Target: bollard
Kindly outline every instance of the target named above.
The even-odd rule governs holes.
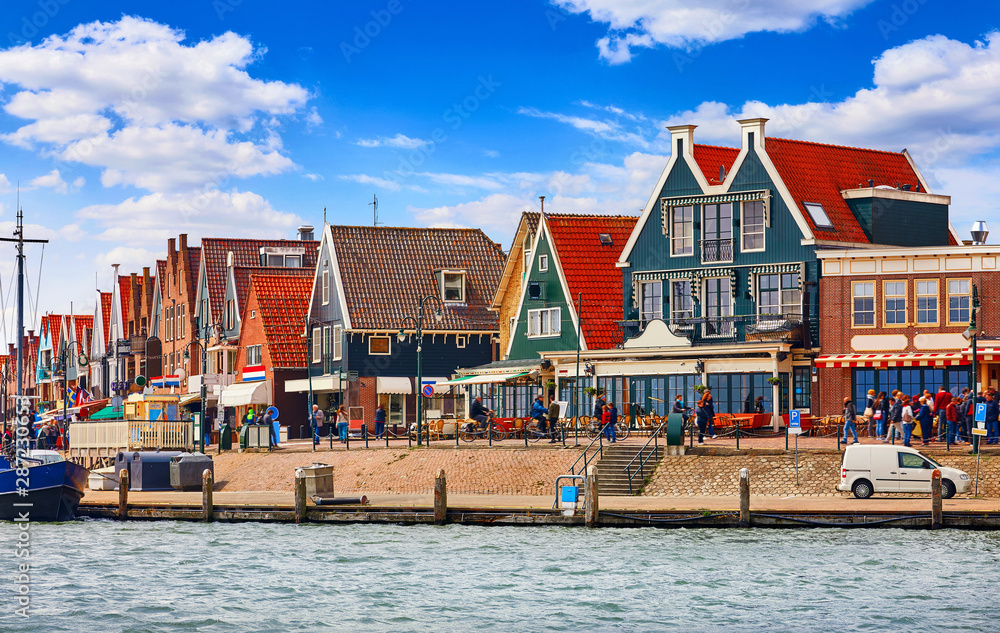
[[[599,503],[598,496],[598,478],[596,465],[592,464],[587,466],[585,485],[586,494],[585,499],[585,527],[595,527],[598,525]]]
[[[439,469],[436,474],[434,488],[434,519],[435,525],[444,525],[447,521],[447,500],[446,477],[443,469]]]
[[[736,420],[735,428],[736,446],[736,450],[739,450],[740,432],[740,427],[739,420]]]
[[[941,473],[939,469],[935,469],[932,474],[931,483],[931,497],[932,501],[931,514],[931,529],[940,529],[943,525],[943,514],[941,490]]]
[[[304,475],[303,471],[296,471],[296,475],[294,481],[294,499],[295,507],[294,511],[296,524],[300,524],[306,521],[306,487]]]
[[[784,431],[785,431],[784,436],[785,434],[785,451],[787,452],[789,449],[789,429],[787,425],[786,424]]]
[[[837,434],[837,450],[839,451],[841,450],[840,431],[840,426],[838,422],[836,425],[835,423],[835,427]]]
[[[213,496],[213,476],[211,470],[205,469],[203,472],[203,498],[202,502],[203,522],[209,522],[212,520],[214,507]]]
[[[749,472],[747,468],[742,468],[739,472],[740,502],[740,514],[739,527],[746,528],[750,526],[750,489]]]
[[[119,519],[123,520],[127,518],[128,496],[130,475],[128,468],[124,468],[120,472],[118,515]]]

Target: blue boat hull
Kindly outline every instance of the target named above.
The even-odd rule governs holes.
[[[30,521],[65,521],[74,519],[78,505],[83,496],[88,474],[87,469],[68,461],[29,466],[28,491],[26,495],[19,494],[17,472],[10,468],[5,459],[0,461],[0,520],[11,520],[21,517],[26,513]]]

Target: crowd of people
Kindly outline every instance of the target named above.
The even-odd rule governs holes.
[[[860,420],[868,425],[869,434],[886,444],[899,438],[905,446],[910,446],[918,424],[921,442],[924,447],[935,441],[956,444],[971,443],[976,404],[985,404],[986,444],[998,444],[1000,440],[1000,405],[997,392],[992,387],[977,396],[965,387],[957,397],[942,385],[936,394],[931,394],[929,390],[911,396],[894,389],[891,394],[868,389],[864,412],[859,416],[855,403],[849,396],[844,399],[844,420],[843,443],[848,444],[852,435],[854,443],[858,442],[857,426]]]

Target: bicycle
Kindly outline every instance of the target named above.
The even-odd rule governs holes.
[[[604,427],[603,423],[599,420],[595,418],[590,421],[585,428],[585,433],[590,440],[596,439],[599,434],[603,433]],[[630,431],[628,423],[620,420],[615,424],[615,432],[617,440],[624,440],[628,438]]]
[[[531,419],[525,427],[525,433],[527,433],[527,441],[532,442],[537,442],[541,439],[546,438],[559,438],[561,430],[560,422],[558,420],[554,422],[549,422],[546,431],[539,430],[540,424],[538,419]]]
[[[484,428],[478,421],[469,418],[458,432],[460,440],[467,442],[472,442],[479,438],[487,438],[491,436],[493,441],[501,441],[506,438],[506,433],[494,423],[494,419],[492,415],[487,418]]]

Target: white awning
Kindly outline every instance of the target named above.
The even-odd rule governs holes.
[[[322,392],[336,392],[341,390],[340,380],[339,376],[325,375],[327,376],[316,376],[311,379],[312,389],[313,393]],[[308,392],[310,389],[310,379],[303,379],[287,380],[284,384],[284,392]]]
[[[220,406],[244,406],[252,404],[268,404],[270,400],[271,382],[270,380],[245,383],[236,383],[229,386],[222,390],[219,400]]]
[[[453,380],[437,383],[437,386],[450,385],[461,385],[482,384],[497,383],[504,382],[511,379],[529,375],[532,372],[511,372],[513,373],[494,374],[478,375],[459,378]]]
[[[412,385],[409,377],[377,377],[377,394],[412,394]]]

